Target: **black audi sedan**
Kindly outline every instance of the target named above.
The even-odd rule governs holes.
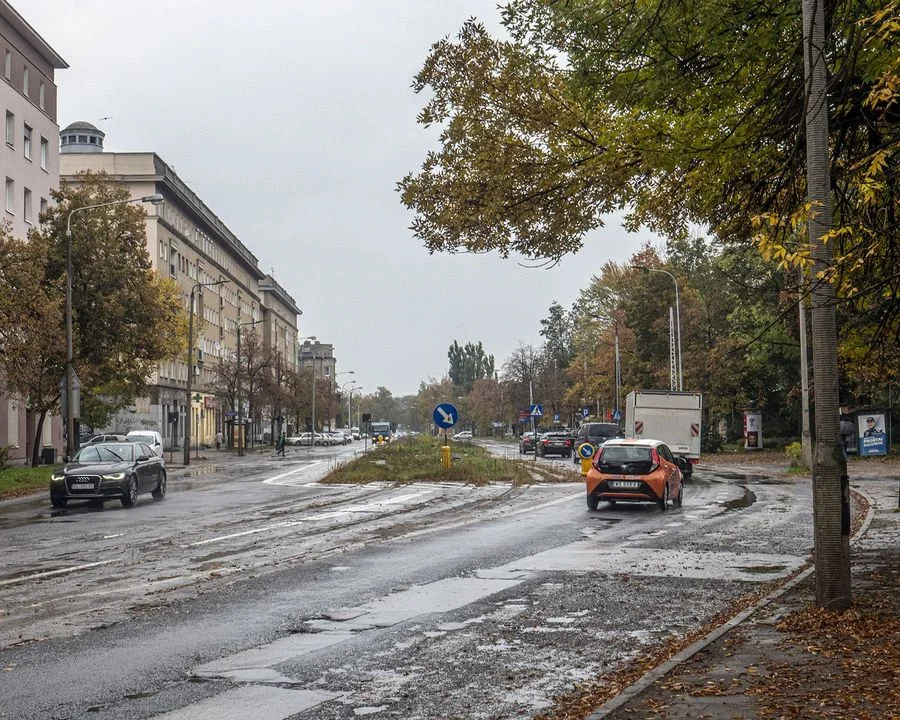
[[[123,506],[130,507],[136,503],[138,494],[150,492],[155,500],[164,499],[166,492],[166,471],[164,459],[156,455],[150,447],[144,443],[127,441],[92,444],[80,449],[69,463],[52,475],[50,486],[50,499],[53,506],[59,508],[65,507],[70,500],[102,501],[113,498],[119,498]]]

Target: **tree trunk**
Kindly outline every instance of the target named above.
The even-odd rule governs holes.
[[[803,0],[804,57],[808,94],[806,105],[807,164],[808,198],[812,206],[809,224],[809,236],[813,266],[811,300],[812,338],[815,398],[816,445],[813,469],[814,537],[817,606],[841,611],[851,605],[849,538],[849,491],[846,461],[840,441],[835,290],[831,283],[817,279],[817,272],[830,271],[833,260],[832,244],[822,239],[832,228],[832,211],[828,133],[824,22],[823,0]]]
[[[41,443],[43,425],[45,420],[47,411],[43,410],[38,415],[35,429],[34,440],[32,446],[32,450],[31,467],[38,467],[40,464],[40,456],[42,448],[42,441]]]

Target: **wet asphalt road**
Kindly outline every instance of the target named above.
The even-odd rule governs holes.
[[[686,491],[684,508],[663,513],[653,505],[587,510],[580,478],[571,460],[546,460],[572,472],[572,482],[523,487],[464,487],[434,483],[329,487],[314,482],[336,463],[360,449],[358,443],[337,449],[288,451],[288,457],[249,456],[171,473],[168,499],[158,503],[144,495],[133,510],[113,505],[52,511],[46,497],[0,504],[0,526],[6,549],[0,580],[0,718],[159,718],[181,720],[220,718],[489,718],[533,715],[574,684],[610,669],[652,643],[700,625],[746,591],[794,570],[807,558],[811,544],[811,504],[808,482],[698,471]],[[515,447],[492,445],[493,452],[518,457]]]

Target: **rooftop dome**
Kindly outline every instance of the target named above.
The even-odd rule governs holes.
[[[89,122],[77,121],[70,124],[60,132],[61,148],[60,153],[96,153],[103,152],[103,141],[105,133]]]

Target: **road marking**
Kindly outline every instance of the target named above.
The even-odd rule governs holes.
[[[290,486],[295,486],[297,483],[280,483],[279,480],[296,474],[308,471],[314,468],[318,465],[322,464],[323,460],[317,460],[310,463],[267,479],[263,481],[263,484]]]
[[[155,720],[208,720],[213,717],[222,720],[232,720],[251,717],[255,720],[284,720],[297,714],[340,696],[339,693],[315,690],[298,690],[248,685],[231,690],[216,696],[210,697],[174,711],[154,716]]]
[[[199,546],[216,542],[269,531],[285,527],[289,527],[301,525],[302,521],[286,521],[280,523],[250,530],[240,532],[211,538],[189,544],[188,547]]]
[[[415,499],[421,496],[433,494],[433,490],[425,490],[408,494],[345,507],[338,510],[313,516],[307,519],[312,520],[318,520],[329,519],[342,516],[353,513],[374,512],[384,507],[404,503]]]
[[[37,579],[75,572],[113,563],[118,562],[118,558],[113,560],[102,561],[48,571],[36,573],[29,575],[2,581],[0,581],[0,586],[6,586]]]

